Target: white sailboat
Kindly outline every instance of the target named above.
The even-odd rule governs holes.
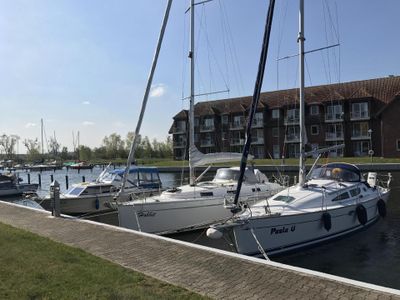
[[[388,199],[390,190],[389,186],[391,178],[390,172],[386,183],[377,179],[377,173],[369,172],[366,182],[356,166],[345,163],[330,163],[314,169],[306,178],[304,159],[309,153],[305,153],[304,92],[304,23],[303,18],[304,0],[300,0],[299,44],[300,70],[300,154],[299,183],[280,192],[269,199],[264,200],[243,211],[227,222],[214,225],[207,230],[207,235],[211,238],[219,239],[223,236],[232,239],[238,253],[249,255],[262,255],[268,259],[268,255],[273,255],[296,250],[340,237],[364,228],[374,223],[380,216],[384,217],[386,213],[386,203]],[[336,147],[329,147],[328,151]]]
[[[165,191],[160,195],[118,204],[119,226],[142,231],[160,234],[177,232],[203,228],[218,221],[231,217],[232,213],[224,208],[224,204],[235,194],[240,172],[239,168],[220,168],[212,181],[198,182],[200,178],[196,180],[194,168],[199,165],[204,165],[219,162],[238,161],[242,158],[240,153],[217,153],[203,154],[194,146],[194,26],[194,8],[196,4],[191,0],[190,8],[191,18],[191,46],[189,57],[191,61],[191,78],[189,120],[190,131],[189,140],[189,156],[190,184]],[[247,168],[240,201],[244,203],[254,203],[260,199],[271,196],[283,188],[278,184],[269,182],[267,177],[258,170]]]

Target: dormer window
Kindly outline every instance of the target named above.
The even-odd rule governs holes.
[[[310,115],[317,116],[315,115],[319,115],[319,106],[317,105],[311,105],[310,108]]]

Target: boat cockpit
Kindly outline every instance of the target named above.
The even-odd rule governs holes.
[[[325,165],[324,165],[313,170],[307,179],[325,179],[338,181],[345,182],[361,182],[361,174],[359,169],[355,166],[351,164],[341,163],[330,163]]]

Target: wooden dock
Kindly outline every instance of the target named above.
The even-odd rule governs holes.
[[[158,279],[216,299],[400,299],[400,291],[295,267],[285,265],[183,242],[108,225],[85,220],[66,218],[53,218],[49,212],[35,210],[0,201],[0,222],[11,225],[71,246],[76,247],[130,269],[140,272]]]

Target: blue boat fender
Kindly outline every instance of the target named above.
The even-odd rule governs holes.
[[[96,210],[98,210],[100,206],[99,200],[97,196],[96,197],[95,202],[95,206]]]
[[[387,212],[386,208],[386,204],[383,199],[379,199],[377,203],[378,212],[381,217],[383,218],[385,217]]]
[[[331,215],[327,212],[324,212],[322,215],[322,222],[324,227],[328,232],[331,229],[332,225],[331,219]]]
[[[359,204],[356,208],[356,212],[358,220],[360,223],[360,224],[364,225],[366,224],[368,220],[367,211],[363,205]]]

